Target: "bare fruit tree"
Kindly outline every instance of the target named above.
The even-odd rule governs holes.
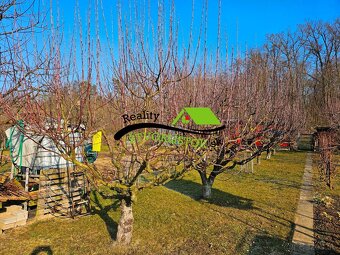
[[[158,5],[158,18],[156,31],[153,36],[146,35],[143,14],[131,18],[140,20],[132,24],[119,15],[119,38],[123,38],[119,42],[120,53],[118,60],[112,58],[113,86],[115,93],[111,104],[114,114],[115,131],[124,127],[139,122],[134,118],[121,118],[125,116],[146,113],[157,115],[159,121],[164,123],[171,112],[171,108],[164,99],[169,93],[169,89],[186,80],[193,72],[198,48],[191,45],[183,49],[179,47],[176,36],[178,32],[175,17],[174,1],[171,1],[171,7],[169,12],[165,11],[162,5]],[[165,130],[142,128],[115,140],[112,134],[104,133],[110,149],[113,176],[103,183],[116,193],[120,202],[121,216],[118,227],[117,242],[126,244],[130,243],[132,238],[133,222],[132,206],[138,191],[142,189],[159,185],[183,174],[188,168],[186,164],[188,147],[172,142],[174,134]],[[190,51],[190,47],[193,48],[192,58],[188,60],[187,55],[181,57],[180,53],[184,51]],[[146,123],[155,122],[157,118],[141,120]]]
[[[180,84],[179,94],[174,89],[170,94],[171,102],[175,107],[175,113],[185,107],[192,106],[196,107],[209,106],[227,128],[210,137],[201,137],[206,140],[206,145],[190,151],[190,164],[199,174],[201,178],[203,191],[202,196],[208,199],[211,195],[211,189],[215,179],[219,174],[233,169],[237,166],[243,165],[260,156],[263,152],[267,152],[275,145],[283,139],[293,136],[304,123],[304,119],[301,115],[303,109],[301,96],[302,86],[299,86],[296,68],[302,68],[302,61],[299,48],[291,50],[296,58],[290,60],[291,64],[287,69],[282,63],[287,63],[284,48],[277,44],[271,46],[270,42],[261,49],[255,49],[245,53],[243,57],[235,56],[231,51],[231,59],[227,59],[221,63],[223,57],[217,55],[212,62],[202,58],[194,76]],[[282,34],[278,39],[294,44],[295,37],[290,35],[285,38]],[[290,50],[288,57],[292,57]],[[198,128],[195,124],[193,128]]]
[[[0,71],[1,77],[0,81],[1,85],[0,104],[4,103],[19,104],[21,98],[26,95],[26,88],[32,88],[35,84],[34,77],[42,73],[46,65],[47,60],[42,53],[33,45],[34,37],[34,33],[46,31],[44,14],[40,8],[40,1],[16,1],[8,0],[0,2],[0,19],[1,23],[0,30]],[[37,85],[37,89],[40,87]]]
[[[44,13],[40,7],[40,0],[36,1],[20,1],[6,0],[0,2],[0,126],[1,136],[0,145],[1,149],[5,146],[4,130],[8,128],[10,124],[15,124],[16,120],[12,113],[20,112],[25,107],[24,100],[25,97],[34,97],[41,86],[36,83],[36,76],[40,76],[46,69],[46,63],[50,57],[46,58],[34,45],[33,41],[36,40],[34,36],[36,32],[42,33],[46,31]],[[2,150],[0,161],[2,164]]]

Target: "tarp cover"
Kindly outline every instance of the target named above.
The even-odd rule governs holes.
[[[49,138],[44,136],[31,134],[28,132],[24,134],[22,140],[20,137],[23,133],[15,126],[10,128],[5,131],[7,137],[10,141],[12,150],[12,157],[13,163],[19,166],[28,167],[31,169],[37,169],[35,170],[54,168],[63,168],[74,165],[59,155],[60,153],[53,140]],[[82,146],[78,146],[76,149],[76,159],[82,163]],[[72,137],[71,141],[74,141],[75,144],[79,142],[81,134],[76,132],[70,134]],[[22,157],[20,154],[20,144],[22,141]]]

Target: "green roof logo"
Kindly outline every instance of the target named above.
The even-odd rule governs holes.
[[[188,124],[191,120],[197,125],[220,125],[221,123],[220,121],[212,111],[210,108],[206,107],[185,107],[187,108],[183,108],[173,121],[172,123],[173,127],[180,119],[183,124]]]

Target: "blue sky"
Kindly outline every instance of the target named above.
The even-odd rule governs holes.
[[[237,1],[225,0],[221,0],[221,36],[228,35],[230,45],[236,45],[237,34],[239,45],[249,45],[249,47],[260,45],[264,42],[266,34],[275,33],[289,30],[295,30],[297,25],[309,20],[316,20],[331,21],[340,16],[340,0],[334,0],[243,0]],[[180,32],[179,36],[184,36],[188,34],[190,25],[192,2],[191,0],[175,0],[175,8],[180,27]],[[65,31],[69,31],[73,26],[76,1],[72,0],[64,1],[60,1],[53,0],[54,11],[56,12],[56,6],[59,6],[61,18],[65,27]],[[215,47],[217,34],[218,0],[208,0],[208,42],[211,47]],[[103,5],[105,12],[106,19],[110,21],[110,17],[113,13],[113,25],[115,26],[117,22],[116,16],[117,6],[117,1],[113,0],[102,0]],[[83,20],[86,20],[86,15],[90,2],[93,10],[96,0],[79,0],[79,7]],[[195,0],[195,15],[196,29],[200,18],[200,10],[203,0]],[[151,4],[151,13],[156,19],[157,11],[157,0],[150,0]],[[123,15],[128,14],[129,0],[121,0],[122,9]],[[168,0],[165,0],[165,5],[168,6]],[[141,2],[148,2],[148,0],[142,0]]]
[[[259,47],[265,42],[266,36],[269,34],[296,30],[298,24],[302,24],[308,21],[314,21],[318,20],[327,21],[331,21],[340,16],[340,0],[243,0],[237,1],[225,0],[221,0],[221,50],[223,52],[227,39],[228,43],[229,55],[231,48],[238,48],[241,53],[250,48]],[[83,25],[83,36],[85,36],[87,14],[90,7],[92,25],[91,36],[95,42],[95,8],[96,2],[103,4],[99,4],[99,18],[100,38],[102,46],[106,45],[106,38],[103,19],[101,13],[103,8],[107,26],[110,31],[113,26],[114,35],[117,30],[117,0],[52,0],[54,13],[56,18],[59,11],[59,18],[63,26],[65,47],[69,49],[75,18],[74,16],[75,10],[79,10]],[[179,26],[179,31],[178,38],[179,44],[187,45],[189,35],[191,18],[192,0],[174,0],[176,16]],[[217,38],[218,10],[219,0],[208,0],[207,35],[207,44],[209,53],[213,54],[216,52]],[[148,11],[147,5],[150,1],[150,10],[152,18],[156,25],[158,0],[136,0],[132,1],[124,0],[120,0],[123,16],[128,16],[131,12],[130,6],[137,2],[138,7],[137,12]],[[194,0],[195,19],[194,20],[194,33],[197,38],[201,16],[201,10],[204,0]],[[169,4],[170,0],[162,0],[159,2],[164,2],[165,9],[169,11]],[[115,35],[111,45],[116,45],[117,36]],[[118,48],[115,46],[114,53],[118,54]],[[48,0],[45,4],[49,4]]]

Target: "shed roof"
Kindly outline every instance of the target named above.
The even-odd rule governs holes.
[[[22,186],[15,180],[10,180],[12,181],[8,181],[3,184],[0,184],[0,202],[5,202],[10,200],[14,200],[21,201],[29,200],[29,196],[28,192],[25,192]]]

